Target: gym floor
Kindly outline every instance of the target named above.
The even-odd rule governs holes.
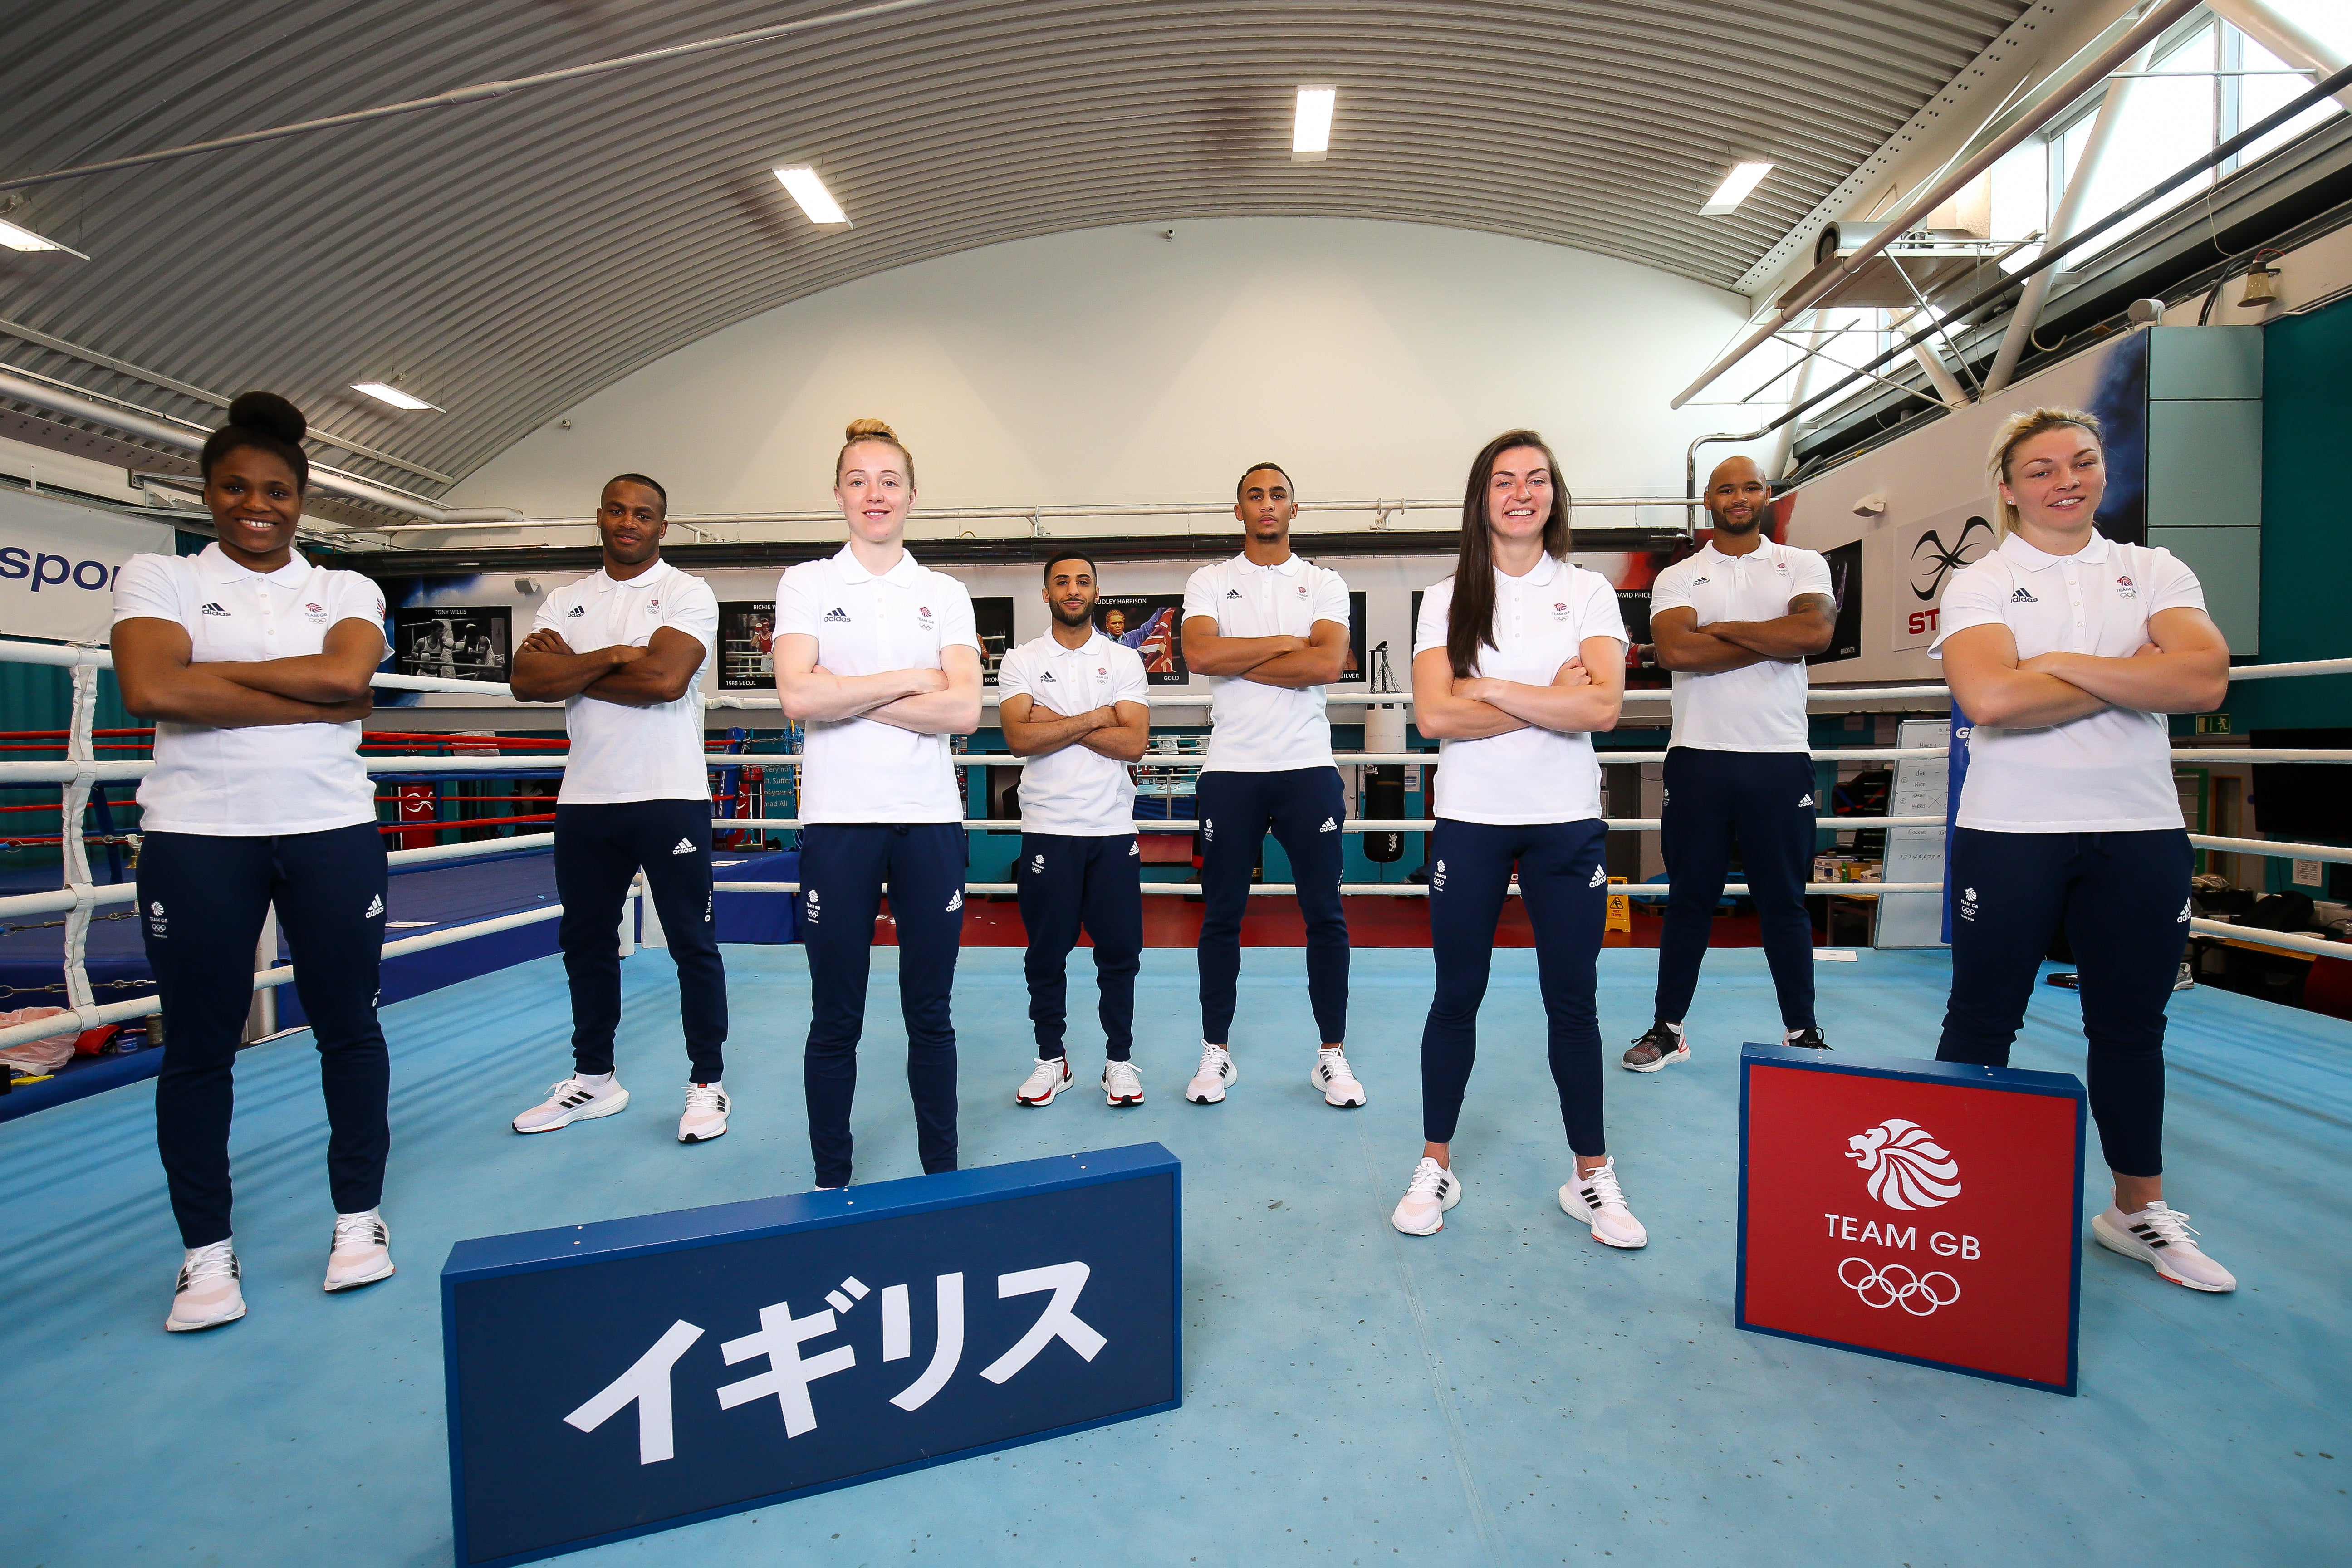
[[[1030,1054],[1017,951],[967,951],[960,973],[964,1161],[971,1165],[1157,1139],[1186,1162],[1187,1403],[1181,1411],[624,1542],[574,1559],[584,1563],[1196,1563],[2084,1564],[2340,1563],[2352,1520],[2352,1372],[2344,1193],[2352,1181],[2352,1025],[2203,988],[2174,998],[2168,1146],[2175,1199],[2242,1282],[2234,1296],[2199,1296],[2085,1243],[2079,1399],[1736,1331],[1732,1325],[1737,1046],[1775,1019],[1760,952],[1711,953],[1686,1065],[1653,1077],[1608,1072],[1612,1147],[1653,1245],[1623,1254],[1597,1246],[1553,1202],[1568,1164],[1543,1058],[1531,952],[1500,952],[1457,1155],[1468,1194],[1437,1237],[1403,1238],[1386,1221],[1419,1150],[1416,1044],[1430,983],[1425,952],[1357,953],[1351,1047],[1370,1105],[1332,1111],[1306,1085],[1312,1035],[1296,950],[1245,952],[1240,1084],[1223,1108],[1185,1105],[1194,968],[1181,950],[1146,952],[1139,1014],[1179,1026],[1139,1047],[1150,1102],[1114,1112],[1084,1089],[1041,1111],[1011,1100]],[[395,1149],[385,1206],[402,1273],[342,1298],[319,1290],[330,1224],[315,1061],[301,1035],[244,1057],[235,1143],[247,1320],[200,1336],[162,1332],[177,1250],[152,1146],[151,1086],[140,1083],[0,1126],[1,1401],[16,1433],[2,1537],[11,1565],[448,1563],[450,1550],[436,1271],[456,1239],[801,1190],[809,1181],[798,1064],[807,985],[797,949],[731,947],[733,1131],[708,1146],[673,1141],[682,1067],[670,971],[658,953],[630,961],[620,1071],[638,1098],[623,1116],[524,1140],[505,1122],[569,1067],[561,965],[548,958],[390,1006]],[[1948,972],[1941,953],[1864,953],[1820,967],[1822,1025],[1845,1052],[1927,1055]],[[879,953],[857,1130],[863,1180],[914,1173],[888,953]],[[1612,1058],[1647,1020],[1653,954],[1603,952],[1601,1010]],[[2081,1071],[2075,996],[2041,988],[2015,1065]],[[1082,1083],[1099,1068],[1091,1040],[1074,1054]]]

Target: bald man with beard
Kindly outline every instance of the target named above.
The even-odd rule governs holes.
[[[1654,1024],[1622,1057],[1624,1068],[1645,1074],[1689,1058],[1690,1041],[1684,1026],[1736,842],[1778,995],[1787,1045],[1828,1049],[1814,1017],[1812,937],[1803,894],[1816,838],[1817,782],[1810,754],[1805,658],[1830,646],[1837,611],[1829,569],[1822,554],[1773,542],[1765,531],[1772,489],[1753,459],[1734,456],[1715,468],[1704,496],[1713,536],[1698,552],[1660,573],[1652,591],[1651,626],[1657,664],[1674,671],[1673,727],[1664,769],[1662,843],[1671,889],[1661,943]]]

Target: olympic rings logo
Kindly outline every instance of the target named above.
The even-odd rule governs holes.
[[[1864,1305],[1880,1310],[1899,1304],[1911,1315],[1924,1317],[1959,1300],[1960,1289],[1956,1278],[1938,1269],[1921,1276],[1898,1262],[1879,1267],[1864,1258],[1852,1256],[1842,1262],[1837,1272],[1841,1283],[1854,1290]],[[1860,1278],[1849,1278],[1849,1270],[1859,1266],[1864,1271]],[[1941,1290],[1932,1283],[1938,1279],[1946,1282]]]

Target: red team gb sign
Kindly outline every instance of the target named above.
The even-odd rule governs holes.
[[[2074,1394],[2085,1093],[2074,1076],[1887,1058],[1823,1058],[1818,1052],[1752,1044],[1744,1048],[1738,1327]]]

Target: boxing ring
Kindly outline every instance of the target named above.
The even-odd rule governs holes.
[[[1425,951],[1358,950],[1349,1047],[1370,1103],[1331,1112],[1304,1079],[1314,1033],[1295,950],[1244,948],[1234,1093],[1214,1110],[1181,1101],[1193,1048],[1193,957],[1147,948],[1137,989],[1147,1103],[1114,1112],[1083,1089],[1040,1111],[1011,1103],[1031,1053],[1019,952],[968,946],[957,977],[964,1163],[983,1165],[1154,1139],[1186,1163],[1186,1408],[1173,1413],[611,1547],[651,1564],[917,1561],[1090,1566],[1112,1533],[1139,1563],[1908,1562],[2081,1564],[2145,1553],[2158,1515],[2167,1545],[2223,1564],[2325,1561],[2339,1552],[2352,1428],[2341,1191],[2352,1182],[2352,1025],[2201,985],[2173,998],[2168,1142],[2177,1198],[2244,1282],[2235,1297],[2193,1297],[2097,1248],[2084,1254],[2080,1400],[1740,1333],[1731,1326],[1738,1043],[1778,1016],[1760,950],[1713,951],[1692,1016],[1694,1059],[1662,1075],[1608,1074],[1610,1145],[1654,1241],[1640,1254],[1597,1248],[1551,1200],[1565,1161],[1543,1057],[1533,952],[1498,950],[1457,1155],[1470,1194],[1436,1238],[1398,1237],[1387,1218],[1420,1142],[1415,1048],[1431,982]],[[560,961],[541,956],[387,1005],[394,1144],[385,1205],[402,1274],[365,1293],[321,1296],[323,1117],[303,1036],[257,1043],[239,1058],[235,1152],[247,1320],[205,1337],[160,1332],[175,1250],[143,1091],[96,1093],[0,1124],[0,1248],[10,1260],[11,1313],[0,1325],[0,1397],[54,1461],[10,1512],[11,1560],[79,1565],[210,1553],[244,1563],[448,1561],[436,1268],[457,1239],[793,1192],[808,1184],[798,1061],[808,986],[798,952],[730,944],[731,1135],[679,1146],[668,1122],[682,1061],[669,965],[629,962],[617,1061],[645,1107],[544,1138],[516,1138],[505,1121],[565,1068],[569,1015]],[[1822,1025],[1842,1052],[1927,1056],[1949,976],[1943,952],[1870,952],[1817,967]],[[915,1172],[887,947],[880,949],[856,1125],[861,1181]],[[66,761],[0,763],[0,783],[73,793],[137,777],[85,724]],[[1600,954],[1601,1018],[1612,1049],[1647,1023],[1654,952],[1612,948]],[[2078,998],[2037,985],[2016,1065],[2082,1071]],[[0,918],[110,911],[131,889],[90,879],[87,847],[66,887],[0,901]],[[526,756],[370,759],[378,775],[478,779],[562,765],[551,747]],[[554,918],[537,907],[387,942],[388,956],[467,942]],[[518,837],[394,851],[399,865],[459,865],[544,844],[527,822]],[[2352,862],[2352,850],[2199,837],[2200,848]],[[1094,1065],[1085,966],[1076,968],[1073,1047],[1083,1086]],[[2175,759],[2352,761],[2352,753],[2180,748]],[[75,667],[91,693],[102,653],[38,647],[38,661]],[[2327,942],[2211,921],[2228,939],[2301,950]],[[2252,679],[2352,671],[2335,660],[2237,671]],[[1429,763],[1427,752],[1343,755],[1347,766]],[[711,766],[792,766],[790,754],[714,755]],[[1417,897],[1416,884],[1349,884],[1360,897]],[[729,819],[720,829],[789,830],[789,816]],[[789,896],[793,884],[744,879],[747,897]],[[1349,826],[1350,831],[1423,831],[1425,818]],[[1906,885],[1828,883],[1814,891],[1903,891]],[[1933,688],[1886,689],[1932,707]]]

